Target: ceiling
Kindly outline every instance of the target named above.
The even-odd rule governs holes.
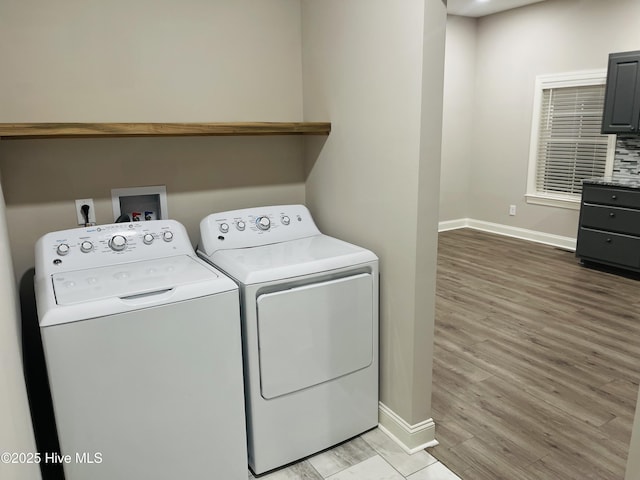
[[[447,12],[450,14],[471,17],[479,17],[526,5],[540,2],[545,0],[457,0],[448,0],[447,5]]]

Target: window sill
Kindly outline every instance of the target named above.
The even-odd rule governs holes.
[[[557,195],[525,194],[527,204],[531,204],[576,210],[580,210],[580,199],[566,196]]]

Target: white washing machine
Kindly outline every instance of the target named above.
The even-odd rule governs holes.
[[[249,465],[257,475],[322,450],[377,426],[378,420],[378,259],[372,252],[320,233],[307,209],[299,204],[239,210],[210,215],[201,221],[198,254],[237,281],[240,286],[245,372],[245,387]]]
[[[237,284],[196,256],[183,225],[170,219],[73,229],[45,234],[36,244],[36,291],[37,307],[62,456],[66,480],[112,480],[217,478],[246,480],[247,468],[241,338]]]

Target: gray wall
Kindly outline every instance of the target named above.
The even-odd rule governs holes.
[[[114,0],[103,2],[72,0],[49,2],[38,0],[3,0],[0,4],[0,50],[4,72],[0,80],[0,122],[110,122],[127,121],[131,122],[266,121],[301,121],[302,103],[299,0],[220,0],[210,1],[188,0]]]
[[[635,417],[632,432],[632,436],[628,454],[627,468],[626,471],[625,480],[640,480],[640,391],[637,400]]]
[[[474,160],[474,152],[470,141],[474,126],[474,83],[476,67],[476,54],[477,20],[473,18],[449,15],[447,19],[445,56],[442,140],[442,154],[440,198],[440,221],[454,220],[468,217],[469,207],[469,193],[471,186],[471,167]]]
[[[302,120],[300,0],[140,1],[87,2],[75,0],[52,2],[12,0],[0,3],[0,56],[3,60],[3,74],[0,78],[0,122],[97,122],[294,121]],[[200,219],[214,211],[268,204],[304,202],[303,142],[299,137],[194,137],[188,138],[151,138],[3,141],[0,145],[0,162],[15,273],[19,277],[33,265],[33,244],[45,232],[77,227],[74,199],[94,198],[98,223],[113,223],[110,189],[134,186],[167,185],[169,215],[185,224],[194,242]]]
[[[304,167],[302,159],[303,141],[298,137],[277,137],[213,137],[94,139],[62,139],[3,141],[0,147],[0,165],[7,208],[7,217],[15,271],[18,278],[34,264],[34,242],[46,232],[77,227],[74,199],[94,198],[97,223],[112,223],[114,219],[110,197],[112,188],[152,185],[166,185],[169,216],[184,224],[193,243],[197,241],[200,220],[211,212],[269,204],[304,203]]]
[[[639,20],[640,4],[637,0],[617,0],[610,2],[587,0],[552,0],[477,19],[474,95],[475,101],[468,113],[474,118],[472,130],[457,137],[444,137],[443,152],[452,151],[451,142],[469,142],[472,153],[467,217],[475,219],[571,237],[576,235],[578,211],[560,208],[526,204],[525,199],[534,83],[536,75],[605,68],[609,52],[639,49],[640,42]],[[452,191],[455,177],[443,175],[442,193]],[[450,34],[470,35],[473,27],[469,25],[461,31],[459,21]],[[444,118],[455,117],[455,105],[446,101]],[[517,216],[508,216],[509,204],[517,204]],[[443,173],[449,170],[450,157],[444,157]],[[442,220],[451,219],[444,206]],[[455,84],[447,83],[447,87],[455,88]]]
[[[445,9],[439,1],[410,0],[401,2],[381,0],[305,0],[303,4],[303,59],[305,120],[331,119],[334,129],[324,145],[311,142],[307,145],[308,175],[306,186],[307,202],[320,226],[326,232],[370,248],[379,255],[381,276],[381,401],[412,425],[430,417],[432,338],[434,315],[434,295],[438,190],[440,157]]]
[[[218,0],[209,2],[157,0],[90,2],[75,0],[48,2],[33,0],[8,0],[0,2],[0,57],[3,63],[0,78],[0,122],[69,122],[302,121],[300,0]],[[194,241],[199,219],[213,210],[273,203],[298,203],[304,201],[304,176],[301,139],[292,137],[220,138],[152,138],[12,141],[0,141],[0,174],[7,205],[0,201],[0,451],[35,452],[21,365],[13,264],[18,278],[32,265],[34,242],[43,233],[76,226],[74,199],[92,197],[96,201],[97,221],[103,223],[114,221],[109,203],[110,188],[162,184],[167,186],[170,216],[186,224]],[[37,480],[40,476],[37,465],[0,465],[0,478],[10,480]]]

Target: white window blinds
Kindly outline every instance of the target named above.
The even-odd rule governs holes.
[[[535,175],[535,191],[543,194],[580,195],[582,190],[582,179],[604,176],[607,159],[609,137],[600,133],[603,109],[605,85],[589,85],[572,87],[546,88],[542,90],[542,95]]]

